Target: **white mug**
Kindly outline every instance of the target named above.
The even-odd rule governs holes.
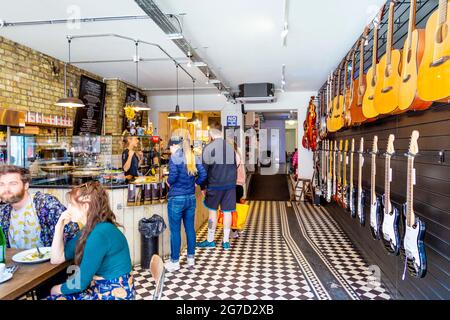
[[[4,274],[5,273],[6,265],[4,263],[0,263],[0,276]]]

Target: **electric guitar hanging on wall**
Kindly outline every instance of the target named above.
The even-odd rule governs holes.
[[[391,134],[389,136],[385,158],[385,191],[383,199],[384,212],[382,228],[382,240],[385,246],[386,250],[390,253],[397,255],[399,254],[400,246],[399,219],[399,211],[396,207],[392,205],[390,197],[390,185],[392,181],[392,169],[390,165],[391,161],[391,158],[395,152],[394,147],[394,141],[395,137]]]
[[[349,186],[347,194],[348,198],[347,203],[347,209],[350,211],[352,218],[356,218],[355,198],[356,200],[356,190],[354,187],[354,181],[353,183],[354,176],[353,172],[354,170],[353,163],[354,159],[355,147],[355,140],[353,137],[351,142],[350,161],[350,173]]]
[[[364,71],[364,49],[367,38],[369,32],[369,28],[367,26],[364,31],[363,35],[360,41],[360,51],[359,55],[360,59],[359,68],[359,73],[358,78],[353,81],[355,72],[356,62],[356,52],[354,52],[352,60],[352,73],[351,77],[353,90],[352,91],[350,107],[351,121],[352,126],[361,124],[367,120],[363,113],[362,108],[363,99],[366,88],[366,81]]]
[[[371,191],[370,200],[370,228],[372,235],[374,239],[379,240],[380,238],[381,227],[382,223],[381,202],[379,198],[376,193],[376,158],[378,151],[378,137],[374,135],[373,145],[371,155],[371,188],[370,193]]]
[[[332,141],[328,140],[328,145],[327,143],[328,149],[328,154],[329,164],[327,172],[327,194],[326,199],[328,203],[330,203],[332,198],[332,175],[333,155],[333,145]]]
[[[379,115],[379,113],[375,105],[375,96],[376,92],[377,84],[379,80],[379,74],[377,62],[378,48],[379,25],[383,15],[384,7],[383,6],[378,17],[373,21],[373,28],[374,30],[373,41],[372,64],[368,71],[366,75],[366,83],[365,88],[366,88],[363,100],[363,107],[362,105],[363,115],[368,119],[372,119]]]
[[[361,226],[365,226],[365,191],[363,190],[362,183],[362,172],[364,161],[364,138],[361,137],[360,142],[358,168],[359,166],[358,173],[358,186],[357,207],[357,213],[359,221]]]
[[[422,61],[419,68],[418,81],[418,94],[421,99],[425,101],[437,101],[448,102],[450,99],[450,10],[449,0],[439,0],[439,4],[438,8],[429,18],[426,24],[425,34],[425,47]]]
[[[344,149],[342,158],[343,166],[342,190],[341,204],[343,208],[347,208],[348,203],[347,201],[347,197],[349,190],[348,191],[347,176],[347,171],[348,155],[347,157],[348,151],[348,140],[345,140]]]
[[[424,242],[425,230],[426,230],[425,223],[420,218],[415,215],[413,207],[413,192],[415,181],[414,157],[418,154],[418,146],[417,141],[419,137],[419,132],[414,130],[411,137],[409,149],[407,156],[408,160],[407,171],[407,201],[403,208],[406,218],[405,233],[403,243],[402,253],[408,266],[408,268],[410,275],[421,278],[425,276],[427,268],[426,257]]]
[[[339,148],[337,152],[337,192],[335,196],[335,201],[339,204],[341,204],[342,194],[342,174],[341,176],[342,161],[343,141],[341,140],[340,139]]]
[[[334,141],[333,158],[333,185],[332,198],[334,201],[337,194],[336,171],[337,152],[337,141]]]
[[[388,30],[387,34],[386,53],[380,60],[378,64],[378,77],[375,95],[375,107],[379,114],[390,114],[398,109],[399,88],[401,80],[400,73],[401,54],[399,50],[393,48],[394,18],[395,0],[391,0],[389,6]]]
[[[431,106],[432,102],[424,101],[417,95],[417,85],[418,69],[423,57],[425,41],[425,31],[421,29],[416,29],[417,0],[410,0],[410,9],[408,33],[404,46],[402,56],[402,67],[398,106],[399,111],[418,110],[428,109]]]

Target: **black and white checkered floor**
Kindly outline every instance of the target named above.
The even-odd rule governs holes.
[[[181,269],[174,273],[166,273],[163,296],[163,300],[199,300],[212,299],[235,300],[246,299],[250,300],[265,299],[271,300],[312,299],[332,299],[322,280],[321,276],[309,262],[290,235],[289,227],[286,223],[286,207],[293,205],[289,202],[254,201],[250,203],[250,211],[245,229],[239,238],[231,240],[232,250],[226,251],[220,247],[196,250],[196,268],[188,268],[186,264],[186,251],[180,259]],[[295,214],[299,216],[299,221],[307,239],[330,271],[334,274],[337,280],[348,292],[348,299],[390,299],[389,295],[382,284],[374,285],[371,281],[369,266],[337,224],[331,222],[325,211],[313,207],[307,208],[302,205],[295,205]],[[152,299],[154,288],[154,282],[149,271],[136,267],[134,271],[137,299]],[[207,228],[206,223],[196,235],[199,241],[206,239]],[[216,243],[221,243],[222,231],[219,227],[216,234]],[[310,210],[316,210],[313,218]]]

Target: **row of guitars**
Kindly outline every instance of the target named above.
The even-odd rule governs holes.
[[[413,131],[410,140],[409,151],[407,155],[407,179],[406,202],[401,210],[397,208],[391,203],[390,194],[390,184],[392,180],[391,158],[394,153],[394,134],[389,136],[385,157],[385,178],[384,195],[380,198],[376,193],[375,185],[376,169],[376,156],[378,152],[378,137],[374,135],[371,157],[370,217],[370,228],[373,238],[377,240],[381,239],[386,249],[389,253],[397,255],[401,253],[404,258],[410,274],[415,277],[424,277],[426,273],[426,260],[425,249],[423,241],[425,233],[425,223],[415,215],[413,207],[413,188],[415,181],[414,159],[418,152],[418,131]],[[339,144],[335,141],[326,140],[322,142],[321,155],[321,191],[327,202],[335,201],[350,212],[352,217],[358,219],[361,225],[365,225],[365,203],[366,193],[363,189],[362,182],[362,176],[364,161],[364,138],[360,139],[359,151],[355,151],[355,139],[351,139],[351,147],[349,151],[349,141],[345,139],[345,143],[341,140]],[[353,175],[354,161],[354,155],[359,156],[357,185],[355,188]],[[406,219],[404,234],[400,236],[400,227],[401,215],[401,211]],[[349,183],[347,183],[347,168],[350,164],[350,172]]]
[[[439,0],[439,8],[428,18],[425,30],[416,29],[417,0],[410,0],[409,29],[402,51],[393,48],[394,22],[394,13],[396,1],[391,0],[389,4],[388,30],[385,55],[378,61],[379,26],[384,13],[384,5],[373,23],[373,42],[372,63],[368,72],[364,75],[364,48],[369,32],[369,27],[367,27],[357,44],[350,52],[340,65],[338,71],[329,76],[327,86],[319,93],[319,101],[321,105],[320,135],[323,140],[328,132],[336,132],[342,128],[357,125],[375,120],[381,116],[401,113],[410,110],[423,110],[429,108],[433,102],[450,102],[450,9],[449,0]],[[354,80],[356,55],[359,50],[360,62],[358,78]]]

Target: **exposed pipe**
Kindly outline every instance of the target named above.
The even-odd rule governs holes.
[[[92,38],[113,37],[120,38],[126,40],[131,41],[134,43],[141,43],[156,47],[158,48],[175,63],[175,65],[179,67],[193,80],[195,80],[195,78],[183,67],[165,50],[159,45],[155,43],[153,43],[138,39],[134,39],[130,37],[120,35],[112,33],[107,33],[109,34],[102,34],[80,35],[70,35],[66,37],[69,39],[73,39]]]
[[[101,22],[110,21],[135,20],[144,20],[150,18],[146,15],[140,15],[138,16],[126,16],[104,17],[97,17],[74,19],[64,19],[44,20],[26,21],[12,22],[2,21],[1,27],[19,27],[23,26],[44,25],[48,25],[48,24],[52,25],[56,24],[73,23],[75,22],[78,23]]]
[[[90,60],[72,61],[71,64],[82,64],[101,63],[117,63],[130,62],[134,62],[134,59],[117,59],[113,60]],[[172,59],[168,58],[140,58],[139,62],[155,62],[168,61],[172,61]],[[185,61],[188,59],[183,57],[181,58],[175,58],[175,60],[177,60],[180,64],[183,60]]]

